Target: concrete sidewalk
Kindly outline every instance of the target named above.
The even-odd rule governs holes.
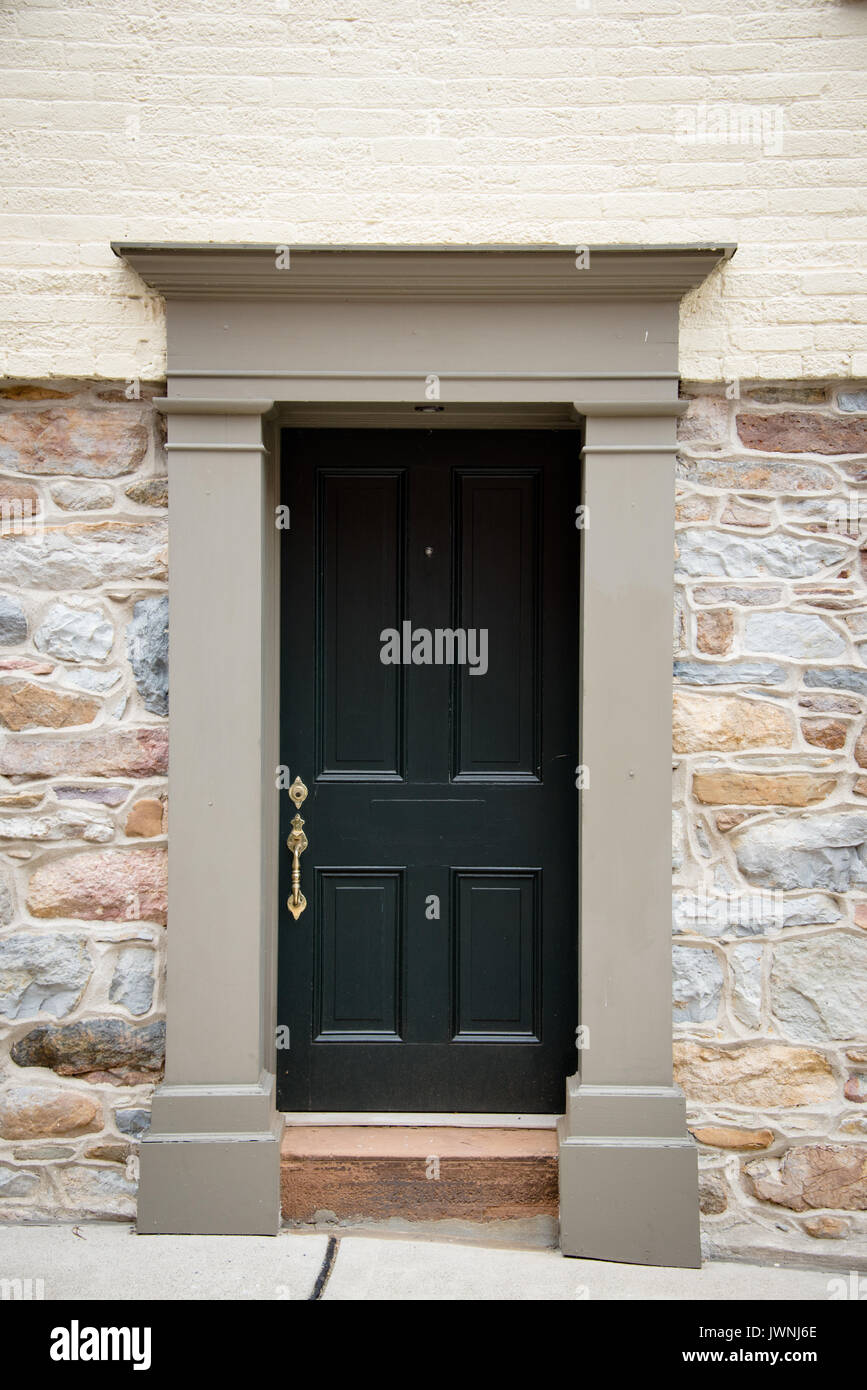
[[[710,1261],[701,1271],[664,1269],[567,1259],[554,1251],[502,1249],[430,1240],[344,1236],[330,1249],[327,1235],[284,1232],[276,1237],[137,1236],[131,1225],[94,1223],[77,1226],[0,1226],[0,1280],[42,1280],[44,1299],[205,1300],[308,1300],[318,1295],[326,1301],[455,1300],[490,1301],[539,1300],[828,1300],[832,1273]],[[10,1297],[14,1291],[2,1283],[0,1297]]]

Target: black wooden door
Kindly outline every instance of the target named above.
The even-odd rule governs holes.
[[[577,986],[577,833],[578,452],[574,432],[418,430],[288,430],[284,432],[282,501],[292,512],[282,544],[282,761],[310,790],[300,810],[309,847],[300,856],[301,886],[308,905],[296,922],[286,910],[291,865],[286,840],[295,808],[281,791],[281,906],[279,972],[279,1102],[282,1109],[555,1112],[563,1108],[565,1077],[574,1071]]]

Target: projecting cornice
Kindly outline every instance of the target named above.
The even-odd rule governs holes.
[[[652,299],[675,300],[702,282],[720,262],[732,257],[734,245],[604,246],[585,248],[546,246],[497,246],[451,247],[219,245],[114,242],[111,249],[131,266],[147,284],[168,298],[375,299],[407,297],[452,300],[477,300]]]

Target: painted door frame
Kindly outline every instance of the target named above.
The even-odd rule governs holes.
[[[296,424],[335,423],[548,423],[584,417],[583,499],[590,516],[582,541],[580,756],[591,782],[580,794],[579,1021],[586,1034],[578,1074],[564,1079],[565,1105],[559,1124],[561,1249],[568,1255],[687,1267],[699,1263],[697,1162],[681,1096],[672,1083],[670,821],[675,424],[678,413],[678,301],[734,251],[732,247],[567,248],[276,248],[121,244],[113,247],[168,304],[168,390],[157,406],[168,415],[171,669],[168,1006],[166,1075],[154,1098],[151,1130],[141,1144],[139,1232],[271,1234],[278,1230],[281,1118],[274,1105],[278,713],[278,417]],[[291,613],[281,623],[291,641]]]

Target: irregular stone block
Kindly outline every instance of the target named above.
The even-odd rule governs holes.
[[[83,941],[65,934],[21,932],[0,939],[0,1016],[16,1019],[30,1019],[44,1012],[59,1017],[72,1011],[77,1005],[92,974],[92,963]]]
[[[88,1166],[83,1164],[65,1168],[58,1175],[62,1183],[67,1206],[88,1217],[134,1216],[137,1184],[126,1176],[125,1171],[116,1165],[108,1167],[98,1165]]]
[[[748,395],[749,399],[768,404],[783,404],[787,403],[807,405],[824,403],[827,398],[827,390],[823,387],[797,387],[785,385],[769,387],[754,387],[749,390]]]
[[[793,722],[785,710],[771,703],[737,696],[704,697],[676,689],[674,696],[674,750],[680,753],[711,751],[724,752],[753,747],[791,747],[794,736]]]
[[[696,619],[697,647],[700,652],[713,655],[723,655],[731,649],[733,634],[733,614],[731,610],[723,609],[713,609],[698,614]]]
[[[86,1150],[85,1157],[92,1160],[125,1164],[127,1159],[133,1151],[132,1147],[129,1143],[109,1142],[99,1142]]]
[[[861,1104],[867,1101],[867,1075],[860,1073],[855,1073],[848,1077],[844,1086],[844,1097],[852,1103]]]
[[[24,657],[17,656],[0,659],[0,671],[25,671],[33,675],[50,675],[55,669],[54,665],[50,662]]]
[[[677,523],[705,521],[711,517],[711,502],[707,497],[697,494],[687,494],[676,498],[675,519]]]
[[[837,1093],[831,1065],[821,1054],[811,1049],[780,1044],[745,1044],[727,1048],[688,1041],[676,1041],[674,1045],[675,1079],[689,1100],[716,1105],[726,1103],[749,1107],[797,1107],[831,1100]]]
[[[120,1132],[134,1138],[138,1138],[150,1129],[150,1110],[139,1108],[132,1109],[123,1109],[115,1111],[115,1123]]]
[[[67,1025],[53,1024],[35,1028],[14,1043],[10,1055],[15,1065],[47,1067],[61,1075],[86,1076],[103,1072],[120,1078],[150,1079],[162,1069],[165,1049],[165,1023],[157,1022],[136,1026],[116,1018],[99,1018]]]
[[[678,458],[677,476],[699,486],[734,492],[784,494],[799,492],[819,492],[833,490],[836,484],[833,473],[825,466],[757,459],[727,461],[711,458],[692,460]]]
[[[845,412],[867,412],[867,390],[862,389],[853,391],[839,391],[836,398],[838,409]]]
[[[91,723],[100,711],[99,701],[86,697],[60,693],[24,680],[9,679],[0,681],[0,725],[16,731],[37,727],[58,728],[71,727]]]
[[[805,1231],[814,1238],[835,1239],[844,1239],[848,1237],[850,1229],[850,1222],[842,1218],[824,1215],[809,1218],[803,1223]]]
[[[745,1173],[754,1195],[764,1201],[796,1211],[824,1208],[847,1210],[867,1210],[867,1144],[803,1144],[792,1147],[779,1159],[759,1159],[746,1164]]]
[[[824,712],[837,712],[857,715],[861,710],[861,705],[858,699],[850,696],[840,695],[818,695],[814,696],[804,695],[798,701],[800,708]]]
[[[168,507],[168,478],[163,476],[139,480],[125,488],[125,494],[131,500],[141,505],[163,507]]]
[[[693,932],[714,938],[729,936],[753,936],[776,933],[787,927],[832,924],[841,920],[842,914],[832,899],[817,895],[787,898],[782,893],[751,890],[714,894],[700,890],[680,890],[673,895],[673,929],[675,933]]]
[[[25,613],[20,603],[14,598],[8,595],[0,595],[0,645],[12,645],[23,641],[27,638],[28,627]]]
[[[12,411],[0,416],[0,467],[34,475],[65,474],[99,478],[114,477],[133,471],[145,457],[148,442],[147,429],[140,421],[140,411],[134,415],[124,412],[63,406],[37,411]]]
[[[755,806],[804,806],[823,799],[836,788],[836,778],[797,773],[787,774],[714,771],[710,772],[696,772],[693,778],[693,794],[702,804],[718,805],[741,804]]]
[[[727,1208],[727,1195],[724,1183],[721,1178],[715,1175],[701,1174],[699,1178],[699,1207],[702,1215],[719,1215],[725,1212]]]
[[[13,1084],[0,1091],[0,1137],[17,1140],[58,1136],[70,1136],[101,1129],[103,1124],[101,1102],[99,1097],[64,1087],[23,1084]]]
[[[144,580],[164,581],[167,576],[167,538],[164,518],[113,519],[71,522],[61,526],[46,526],[38,541],[15,535],[0,535],[0,583],[53,590],[85,590],[112,581],[134,583]]]
[[[125,826],[125,832],[127,836],[138,836],[149,839],[162,833],[163,815],[163,803],[155,798],[142,798],[134,803],[127,816]]]
[[[846,654],[847,642],[824,618],[811,614],[778,612],[768,613],[751,613],[746,616],[744,626],[744,647],[746,651],[786,656],[798,660],[813,660],[834,659]]]
[[[7,1198],[23,1198],[31,1196],[39,1181],[35,1175],[23,1169],[14,1168],[5,1164],[0,1164],[0,1199]]]
[[[846,667],[815,669],[807,670],[804,677],[804,684],[808,687],[822,687],[852,691],[858,694],[867,694],[867,671]]]
[[[757,943],[747,942],[732,947],[729,956],[732,978],[731,1005],[735,1016],[748,1027],[759,1028],[761,1021],[763,947]]]
[[[688,1127],[698,1143],[708,1146],[730,1150],[742,1150],[751,1151],[767,1149],[774,1141],[774,1132],[769,1129],[752,1130],[718,1125],[709,1125],[698,1127]]]
[[[707,529],[686,529],[677,533],[677,549],[676,574],[691,578],[710,578],[714,577],[745,578],[766,576],[804,578],[841,565],[852,553],[850,547],[838,541],[811,539],[779,532],[760,537],[744,536]]]
[[[673,971],[673,1017],[675,1022],[716,1020],[719,1010],[723,979],[722,966],[713,951],[675,946],[672,951]]]
[[[787,671],[781,666],[768,663],[739,661],[724,664],[706,663],[694,661],[675,661],[674,668],[674,678],[690,685],[705,686],[732,685],[745,683],[769,686],[786,684]]]
[[[767,606],[780,602],[783,594],[783,589],[763,586],[747,588],[733,585],[720,585],[709,584],[697,586],[693,591],[693,598],[696,604],[705,605],[724,603],[730,603],[742,606]]]
[[[740,870],[750,883],[785,890],[818,888],[842,893],[853,887],[867,885],[867,814],[852,812],[748,825],[733,832],[731,837]]]
[[[721,524],[739,527],[747,527],[762,528],[770,526],[773,520],[773,514],[768,510],[747,505],[735,498],[729,501],[720,518]]]
[[[155,714],[164,715],[168,712],[168,595],[144,599],[134,605],[134,616],[127,629],[127,650],[137,687],[147,709]]]
[[[801,729],[805,741],[812,745],[826,748],[830,750],[837,750],[844,747],[848,732],[848,726],[842,720],[813,718],[801,720]]]
[[[83,735],[73,743],[47,739],[21,739],[7,742],[0,752],[0,774],[9,777],[95,776],[144,778],[166,775],[168,766],[168,732],[163,726]]]
[[[101,786],[97,785],[69,786],[54,785],[53,791],[58,800],[95,802],[112,806],[119,806],[130,794],[130,787],[113,785]]]
[[[59,390],[54,387],[44,387],[29,383],[22,383],[11,386],[0,388],[0,398],[24,401],[36,401],[64,399],[70,399],[76,393],[72,392]]]
[[[672,872],[679,872],[683,866],[685,847],[685,836],[682,813],[672,809]]]
[[[65,481],[51,486],[50,491],[52,499],[60,509],[70,511],[85,511],[107,509],[114,505],[114,493],[110,487],[95,484],[77,483]]]
[[[749,448],[776,453],[850,454],[867,452],[867,420],[844,420],[832,415],[796,411],[778,413],[770,415],[740,414],[736,417],[737,432],[742,442]]]
[[[729,421],[731,410],[731,402],[724,397],[715,397],[703,395],[689,400],[686,412],[677,419],[677,437],[682,442],[699,441],[711,443],[724,442],[727,438],[730,430]]]
[[[110,987],[110,1000],[127,1008],[132,1015],[139,1016],[147,1013],[152,1005],[154,985],[154,952],[147,947],[128,947],[119,952]]]
[[[29,911],[36,917],[75,917],[93,920],[151,921],[166,923],[167,868],[165,846],[156,846],[142,849],[120,849],[81,854],[53,861],[35,870],[30,879],[27,902]]]
[[[806,1042],[853,1038],[863,1033],[867,1024],[867,940],[847,932],[833,932],[796,941],[781,943],[776,948],[770,981],[772,1010],[790,1037]]]
[[[60,659],[74,661],[103,660],[110,652],[114,639],[114,627],[101,611],[88,608],[78,603],[59,601],[50,606],[34,636],[34,643],[39,650]]]

